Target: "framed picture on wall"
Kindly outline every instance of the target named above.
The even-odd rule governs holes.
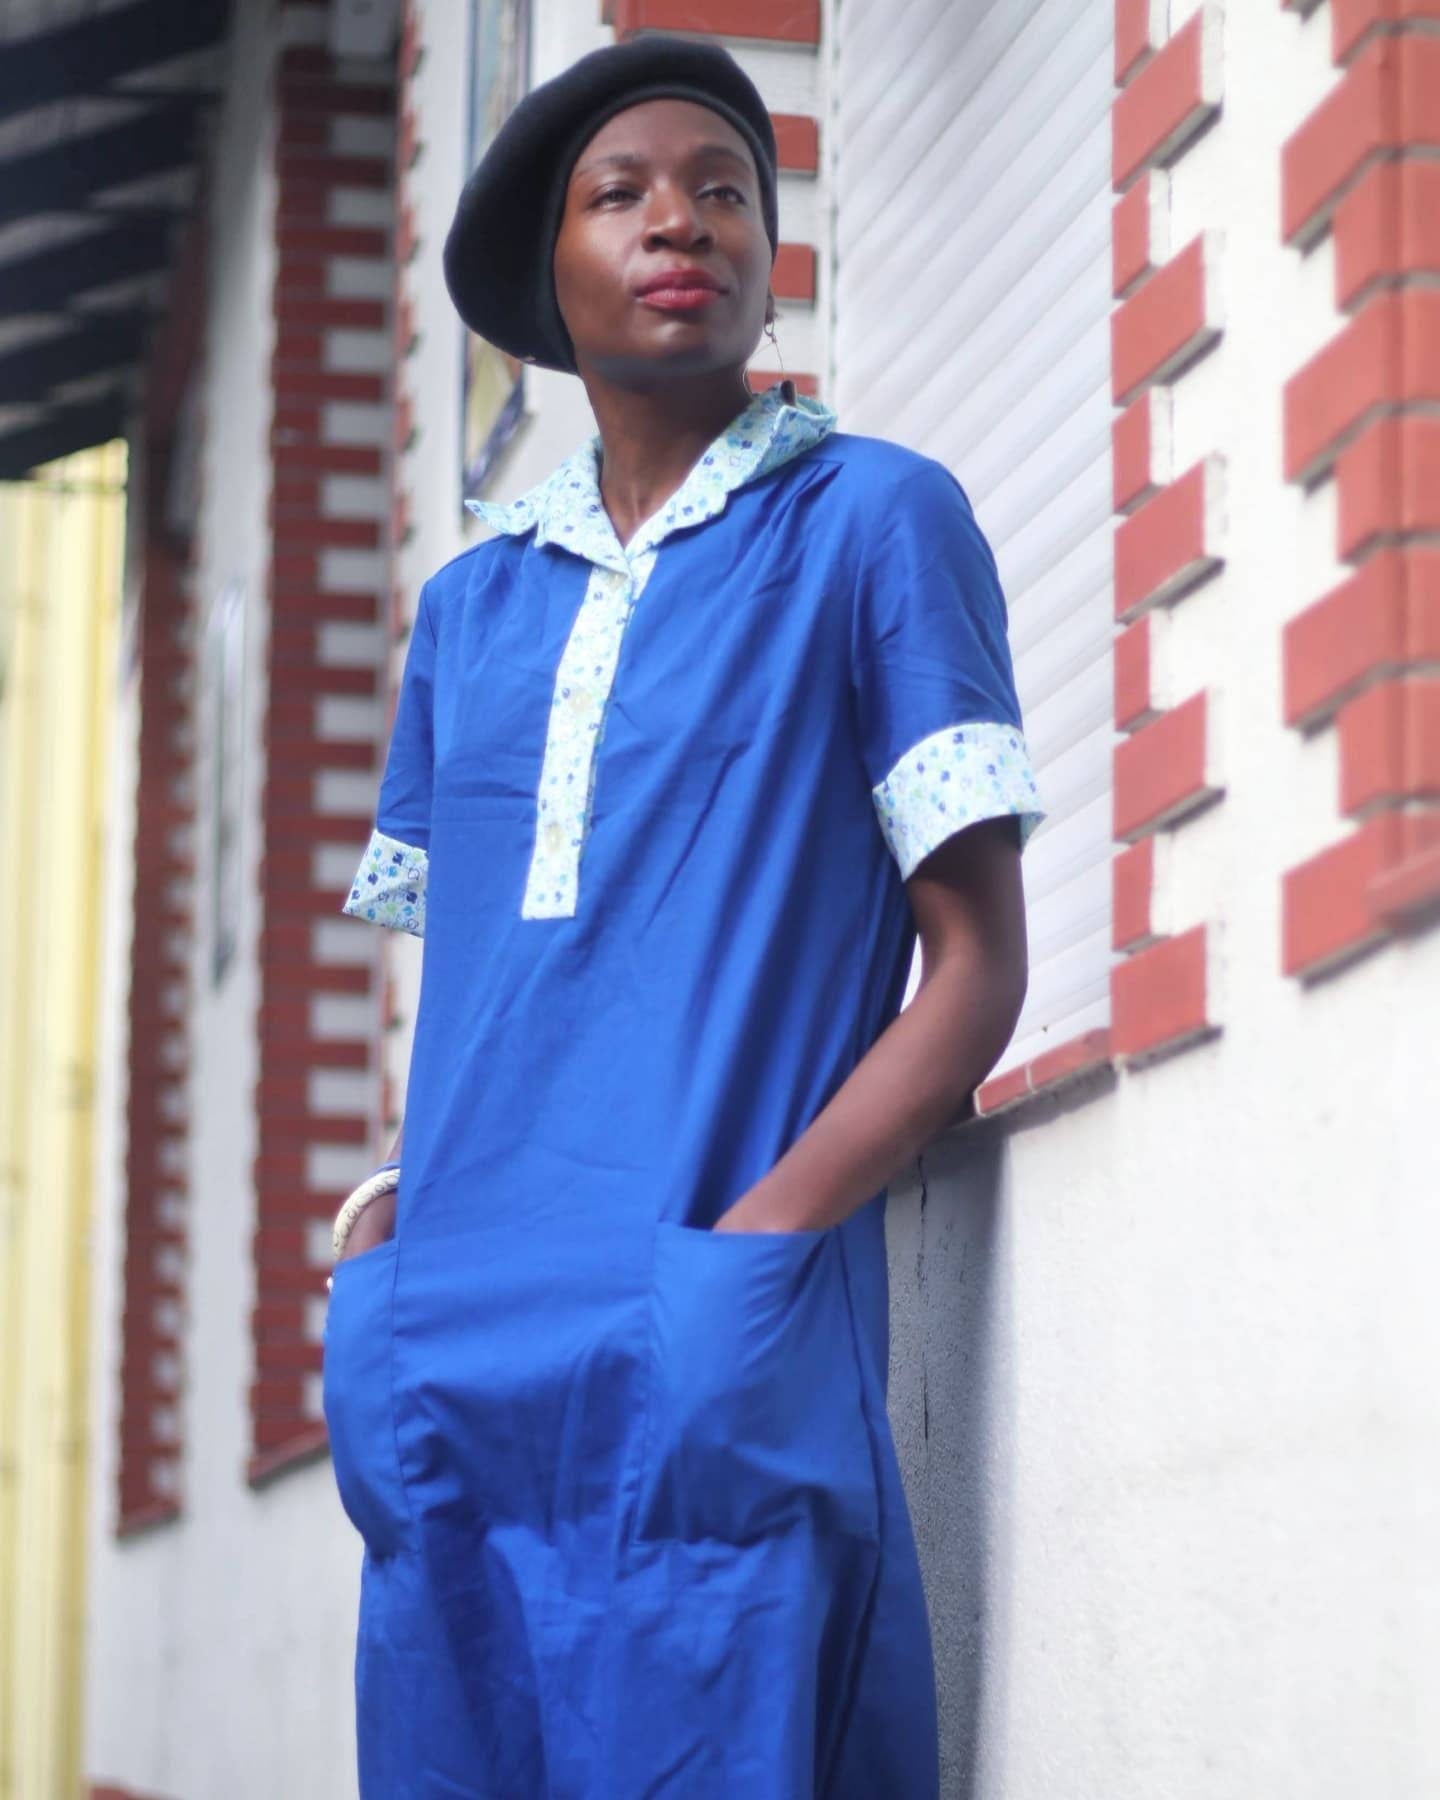
[[[471,0],[471,81],[467,173],[476,166],[513,107],[528,87],[530,52],[530,0]],[[462,416],[462,500],[480,496],[503,450],[520,424],[524,410],[524,365],[468,331],[464,333]]]

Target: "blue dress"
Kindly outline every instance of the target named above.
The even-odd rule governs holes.
[[[947,836],[982,817],[1015,814],[1023,842],[1041,816],[1023,739],[994,561],[961,489],[940,465],[880,441],[838,434],[825,408],[770,392],[742,412],[658,515],[622,550],[600,502],[593,441],[515,506],[480,508],[498,531],[429,581],[417,608],[373,837],[344,910],[425,936],[395,1238],[338,1266],[326,1329],[325,1404],[339,1493],[365,1543],[356,1673],[361,1792],[372,1800],[459,1795],[504,1800],[875,1800],[937,1793],[934,1684],[924,1594],[886,1413],[887,1301],[882,1192],[833,1231],[741,1235],[707,1229],[799,1136],[900,1008],[915,937],[903,879]]]

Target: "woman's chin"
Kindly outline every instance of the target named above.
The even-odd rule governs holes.
[[[759,332],[749,344],[739,340],[733,331],[717,332],[702,319],[658,316],[613,355],[581,357],[581,371],[587,368],[600,378],[626,387],[642,387],[670,377],[704,377],[745,369],[759,342]]]
[[[660,333],[611,357],[581,359],[581,370],[617,386],[635,389],[650,387],[671,378],[715,376],[745,367],[747,354],[693,330],[688,335],[677,332]]]

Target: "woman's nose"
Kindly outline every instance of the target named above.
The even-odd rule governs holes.
[[[645,224],[645,241],[648,248],[668,246],[691,248],[710,242],[711,234],[691,196],[683,191],[662,189],[655,192]]]

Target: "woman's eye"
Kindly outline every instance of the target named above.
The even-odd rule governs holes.
[[[717,196],[744,204],[745,196],[739,189],[729,184],[715,184],[703,190],[705,196]]]
[[[602,205],[624,200],[635,197],[632,190],[619,186],[611,186],[599,192],[594,198],[594,204]]]

